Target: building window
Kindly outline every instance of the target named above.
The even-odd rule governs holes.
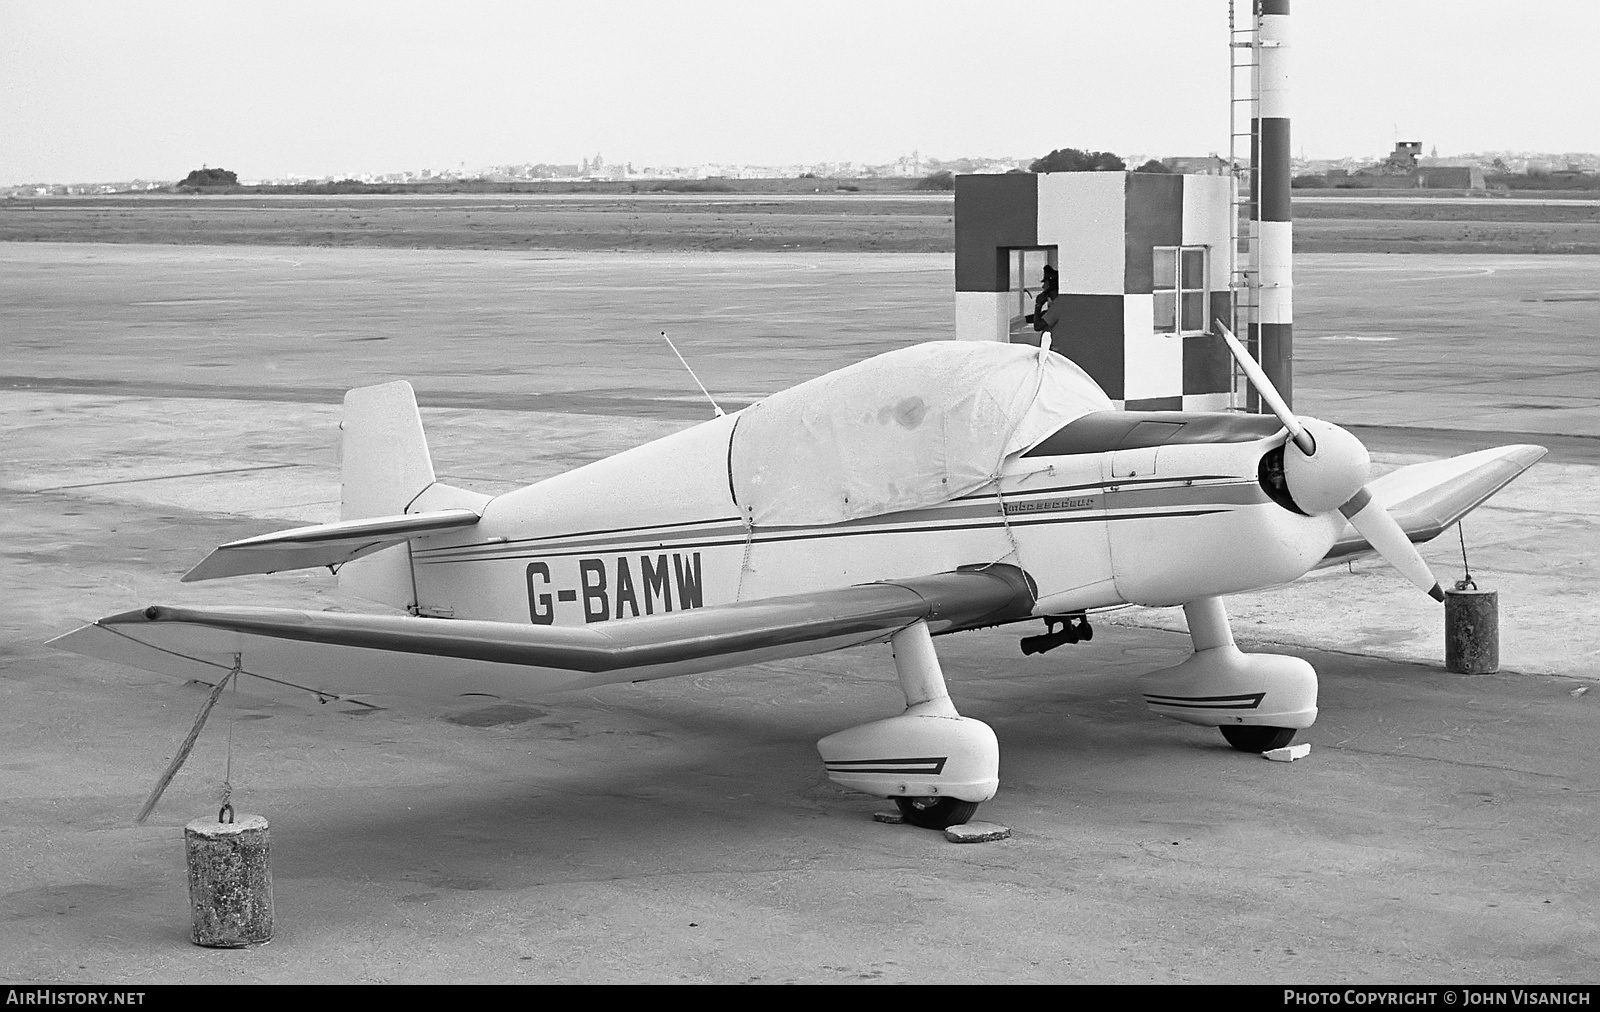
[[[1155,247],[1153,254],[1154,332],[1187,335],[1208,333],[1209,323],[1207,317],[1208,295],[1206,284],[1206,264],[1208,249],[1203,246]]]

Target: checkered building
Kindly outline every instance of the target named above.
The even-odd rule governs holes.
[[[1022,317],[1033,310],[1043,263],[1057,268],[1060,321],[1052,333],[1052,348],[1082,366],[1119,405],[1131,410],[1225,410],[1230,404],[1232,361],[1212,321],[1229,319],[1232,264],[1229,223],[1234,182],[1227,176],[1116,172],[958,175],[955,194],[956,337],[963,340],[1038,342],[1038,336]]]

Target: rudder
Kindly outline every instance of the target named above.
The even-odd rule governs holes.
[[[404,380],[350,390],[345,395],[341,447],[341,520],[403,514],[409,504],[436,480],[413,388]]]
[[[402,514],[436,479],[412,386],[404,380],[349,390],[345,396],[341,443],[341,521]],[[338,573],[341,592],[409,610],[417,608],[417,596],[408,542],[345,564]]]

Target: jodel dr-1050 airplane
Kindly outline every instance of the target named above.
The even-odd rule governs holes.
[[[1343,428],[1292,413],[1235,338],[1223,335],[1275,415],[1120,411],[1079,367],[1044,347],[943,341],[890,352],[773,395],[743,410],[495,498],[437,482],[411,387],[403,381],[349,391],[342,428],[342,520],[224,544],[183,578],[190,581],[313,567],[335,568],[342,592],[393,606],[388,614],[153,606],[107,617],[52,641],[69,650],[218,685],[229,673],[305,689],[323,699],[401,695],[453,701],[468,693],[523,699],[567,689],[696,673],[889,641],[906,710],[833,734],[817,743],[829,777],[844,786],[895,800],[910,822],[936,828],[965,822],[998,789],[999,745],[990,726],[956,712],[933,645],[935,635],[1042,618],[1046,631],[1021,640],[1028,653],[1089,637],[1088,612],[1129,603],[1183,607],[1195,650],[1183,663],[1139,677],[1149,709],[1184,722],[1217,727],[1235,748],[1257,752],[1282,746],[1317,717],[1317,677],[1299,657],[1241,653],[1232,640],[1222,596],[1289,582],[1317,566],[1375,551],[1426,593],[1443,595],[1413,544],[1436,536],[1542,457],[1541,446],[1507,446],[1402,468],[1370,481],[1368,451]]]

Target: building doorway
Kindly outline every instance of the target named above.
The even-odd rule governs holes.
[[[1026,247],[1007,250],[1009,262],[1009,276],[1007,307],[1010,315],[1009,330],[1009,342],[1039,346],[1040,334],[1028,319],[1035,311],[1043,280],[1045,265],[1058,270],[1057,246]]]

